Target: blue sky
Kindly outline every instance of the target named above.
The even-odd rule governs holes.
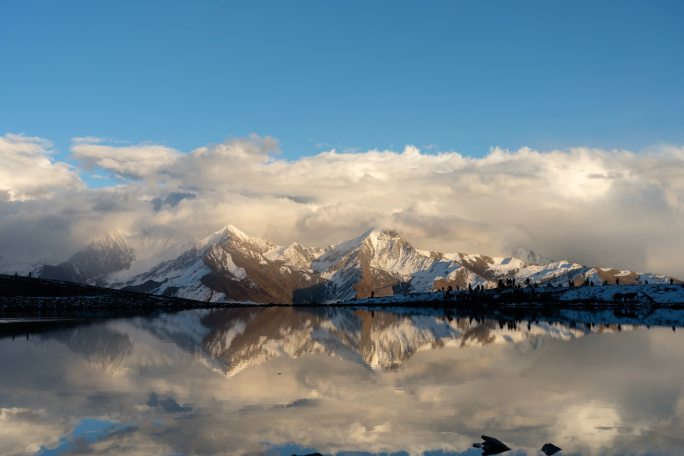
[[[232,137],[256,133],[279,138],[284,158],[311,155],[326,149],[402,148],[406,143],[481,156],[493,146],[548,148],[584,146],[638,150],[653,144],[684,144],[684,1],[379,2],[306,2],[38,1],[0,2],[0,133],[10,132],[49,138],[66,157],[70,138],[80,136],[107,137],[134,143],[152,141],[185,151]]]

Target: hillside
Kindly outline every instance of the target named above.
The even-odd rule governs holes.
[[[157,296],[125,290],[114,289],[61,281],[31,277],[0,274],[0,312],[9,312],[65,310],[74,309],[127,309],[166,308],[189,308],[202,306],[206,303],[165,296]]]

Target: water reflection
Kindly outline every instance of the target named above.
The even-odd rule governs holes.
[[[482,454],[471,445],[482,434],[492,435],[514,449],[506,454],[539,454],[543,444],[552,442],[565,450],[559,454],[676,454],[684,451],[684,335],[669,326],[682,324],[677,312],[619,315],[609,313],[557,311],[552,315],[507,313],[468,315],[428,310],[377,311],[330,308],[249,308],[245,309],[201,310],[74,324],[49,330],[43,325],[27,340],[9,330],[0,343],[0,454],[304,454],[318,452],[325,454]]]

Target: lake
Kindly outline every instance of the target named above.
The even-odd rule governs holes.
[[[0,455],[118,454],[199,455],[219,454],[286,455],[320,452],[324,454],[479,455],[483,451],[472,447],[482,434],[494,436],[512,448],[508,455],[538,455],[543,444],[551,442],[564,449],[559,455],[651,454],[658,455],[684,454],[684,311],[666,310],[635,315],[609,311],[544,314],[468,314],[432,309],[253,308],[205,309],[119,318],[58,318],[47,321],[3,319],[0,331]]]

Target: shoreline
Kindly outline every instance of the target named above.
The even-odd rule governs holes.
[[[225,303],[198,301],[176,297],[152,295],[125,290],[112,289],[74,283],[18,276],[0,275],[0,316],[24,316],[57,315],[75,312],[105,313],[114,316],[167,310],[274,307],[311,308],[423,308],[479,311],[512,308],[524,310],[558,310],[562,309],[595,310],[653,308],[684,309],[684,284],[636,284],[585,286],[560,288],[548,287],[532,287],[517,289],[490,289],[482,291],[464,291],[450,292],[445,300],[445,292],[415,293],[323,303],[249,303],[229,302]]]

